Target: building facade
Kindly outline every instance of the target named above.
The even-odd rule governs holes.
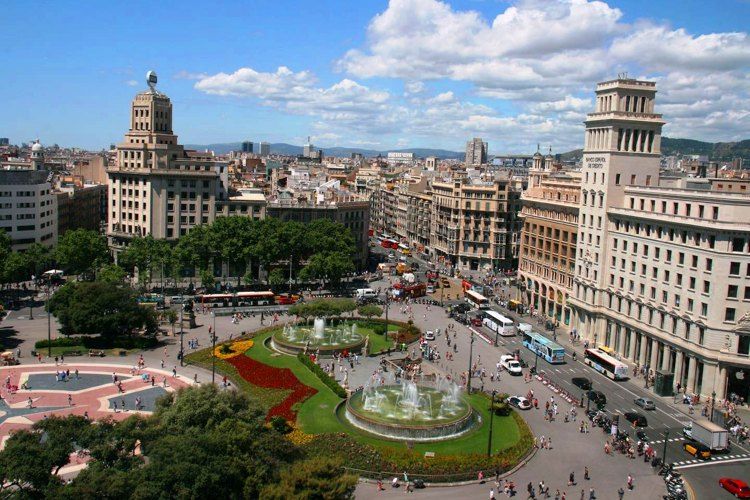
[[[58,235],[62,236],[67,231],[75,229],[86,229],[99,232],[103,229],[102,225],[106,223],[107,199],[107,185],[84,185],[80,187],[61,188],[63,189],[56,193],[57,199],[58,227]]]
[[[521,196],[523,228],[521,235],[518,276],[523,292],[523,303],[561,324],[570,325],[571,313],[568,300],[573,288],[578,231],[578,220],[580,189],[580,175],[576,172],[565,172],[551,167],[552,157],[547,157],[544,161],[539,153],[534,158],[534,165],[529,173],[529,187]]]
[[[215,220],[217,201],[226,200],[227,164],[216,161],[211,154],[187,151],[179,144],[172,130],[172,106],[170,98],[152,88],[136,95],[131,105],[130,126],[123,142],[116,146],[116,165],[108,167],[109,201],[109,220],[107,233],[111,247],[116,251],[134,237],[150,235],[159,239],[174,240],[187,233],[191,227]]]
[[[482,165],[487,164],[488,158],[488,143],[483,141],[481,138],[474,138],[466,143],[465,164],[468,165]]]
[[[26,249],[33,243],[39,243],[48,247],[55,245],[58,237],[57,224],[57,199],[52,190],[49,172],[38,170],[0,170],[0,226],[12,239],[12,251],[22,251]]]
[[[750,367],[750,288],[747,284],[750,272],[750,195],[718,189],[718,180],[707,181],[703,187],[696,183],[659,181],[661,115],[654,113],[655,83],[620,79],[597,85],[596,111],[588,115],[584,150],[575,277],[569,303],[573,316],[572,324],[585,339],[612,347],[619,355],[655,372],[670,373],[688,392],[725,398],[734,393],[747,399],[750,395],[745,377]]]

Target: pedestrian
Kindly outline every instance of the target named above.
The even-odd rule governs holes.
[[[495,489],[491,487],[489,497],[490,500],[494,500],[495,498]]]
[[[60,364],[64,364],[64,356],[65,355],[61,354],[60,359]]]
[[[621,486],[618,490],[618,496],[619,500],[622,500],[624,496],[625,492]]]
[[[571,486],[575,485],[575,476],[574,472],[570,472],[569,477],[568,485]]]
[[[70,394],[68,394],[67,398],[68,402],[68,406],[72,406],[72,395]]]
[[[75,376],[77,380],[81,378],[79,376],[79,372],[78,368],[76,368],[74,374],[75,372]]]
[[[198,384],[198,375],[196,372],[194,375],[194,383]]]
[[[595,500],[596,498],[595,491],[593,487],[591,487],[589,491],[589,500]]]
[[[628,474],[627,481],[627,485],[629,490],[633,490],[634,486],[634,479],[631,474]]]
[[[174,366],[172,371],[173,375],[173,378],[176,378],[177,377],[177,373],[176,366]]]
[[[584,479],[586,480],[590,480],[589,470],[587,466],[585,466],[584,471]]]
[[[55,362],[56,367],[58,364],[58,359],[60,359],[56,356],[55,356],[54,360]]]
[[[165,363],[164,364],[164,359],[161,359],[161,368],[164,369]]]

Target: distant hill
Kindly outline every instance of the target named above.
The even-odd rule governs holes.
[[[435,156],[442,159],[463,159],[465,153],[440,149],[426,148],[411,148],[388,150],[383,151],[370,149],[342,147],[323,147],[324,154],[330,156],[335,156],[340,157],[349,156],[353,153],[359,153],[366,157],[375,157],[379,155],[386,156],[389,151],[394,152],[409,152],[413,153],[418,157],[422,157]],[[185,145],[186,149],[205,150],[211,150],[218,154],[225,154],[231,151],[236,151],[241,149],[241,142],[234,142],[232,143],[218,143],[201,145],[191,144]],[[285,143],[270,143],[271,153],[285,155],[301,155],[303,151],[303,147]],[[258,143],[253,143],[257,153]]]
[[[725,161],[729,161],[735,158],[740,157],[746,159],[750,159],[750,140],[744,140],[737,142],[721,142],[713,143],[689,139],[662,137],[661,148],[663,155],[703,155],[708,156],[710,160]],[[578,149],[560,154],[561,160],[573,160],[582,157],[582,149]]]

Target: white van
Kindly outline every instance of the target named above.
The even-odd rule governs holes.
[[[377,298],[377,292],[371,288],[364,288],[360,289],[356,289],[356,295],[355,295],[357,299],[364,299]]]

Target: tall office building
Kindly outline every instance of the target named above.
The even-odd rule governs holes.
[[[261,142],[259,146],[259,153],[261,157],[266,157],[270,155],[270,143],[266,142]]]
[[[241,145],[241,151],[244,153],[253,153],[253,147],[254,145],[252,141],[243,141]]]
[[[660,177],[660,140],[663,118],[654,112],[655,83],[621,78],[596,86],[596,110],[587,117],[583,162],[576,263],[572,297],[568,300],[573,316],[572,324],[585,339],[611,347],[618,355],[652,371],[656,376],[655,392],[668,396],[678,383],[689,392],[725,398],[731,393],[750,398],[750,388],[745,379],[750,366],[750,239],[750,195],[725,189],[730,179],[697,179]]]
[[[26,250],[32,243],[40,243],[48,247],[55,245],[58,237],[57,226],[57,199],[52,190],[52,186],[50,181],[51,173],[43,170],[0,170],[0,226],[12,240],[12,251]]]
[[[110,214],[107,233],[111,246],[116,250],[123,247],[133,237],[151,235],[156,238],[177,239],[195,225],[213,221],[216,214],[216,199],[224,199],[223,181],[227,176],[227,165],[215,160],[210,154],[187,151],[178,142],[172,130],[172,105],[169,97],[155,90],[156,76],[151,72],[152,78],[148,79],[149,89],[137,94],[132,102],[130,112],[130,126],[123,142],[116,146],[116,165],[107,169],[108,174]]]
[[[474,138],[466,143],[465,165],[482,165],[487,163],[488,143],[483,141],[481,138]]]

